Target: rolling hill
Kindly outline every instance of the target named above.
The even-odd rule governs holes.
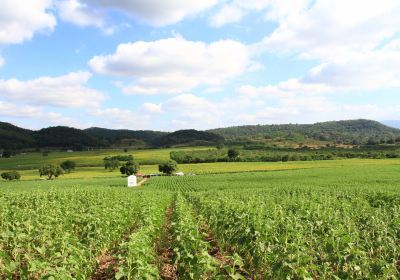
[[[206,131],[198,131],[193,129],[176,131],[172,133],[148,130],[144,131],[104,129],[95,127],[83,130],[61,126],[45,128],[37,131],[21,128],[5,122],[0,122],[0,149],[18,150],[22,149],[43,148],[81,149],[92,148],[119,147],[133,146],[138,147],[168,147],[188,145],[214,145],[226,142],[238,140],[243,142],[258,139],[288,139],[299,143],[307,139],[336,143],[353,144],[369,144],[390,143],[400,139],[400,130],[387,126],[375,121],[361,119],[356,120],[323,122],[312,124],[255,125],[231,127],[214,129]]]
[[[311,124],[293,124],[271,125],[252,125],[213,129],[208,131],[219,135],[227,139],[238,139],[263,137],[272,138],[297,139],[300,141],[306,138],[322,141],[329,141],[337,143],[358,144],[366,144],[369,142],[379,142],[383,140],[400,137],[400,130],[395,128],[389,127],[376,121],[360,119],[358,120],[334,121]]]

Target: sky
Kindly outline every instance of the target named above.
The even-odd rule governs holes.
[[[81,128],[98,127],[139,130],[147,129],[167,131],[190,128],[201,129],[254,124],[310,123],[325,121],[353,119],[400,120],[400,0],[205,0],[199,1],[177,0],[0,0],[0,120],[33,129],[59,125]]]

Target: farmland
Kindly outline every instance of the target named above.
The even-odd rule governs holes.
[[[400,194],[398,188],[400,184],[400,162],[396,160],[341,160],[343,161],[258,164],[252,163],[214,163],[215,173],[224,172],[219,174],[207,174],[196,176],[151,178],[144,186],[133,189],[125,189],[125,177],[67,179],[50,181],[1,182],[0,195],[0,278],[45,279],[155,279],[269,279],[302,278],[325,279],[348,278],[371,279],[395,279],[399,278]],[[244,165],[249,164],[248,171],[263,166],[258,172],[238,172]],[[225,173],[236,169],[236,173]]]

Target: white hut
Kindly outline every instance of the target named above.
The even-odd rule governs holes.
[[[178,172],[174,174],[177,176],[184,176],[184,173],[182,172]]]
[[[135,175],[131,175],[129,176],[128,177],[128,187],[136,187],[137,185],[137,177]]]

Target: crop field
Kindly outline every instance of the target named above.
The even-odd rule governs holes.
[[[398,279],[400,274],[400,160],[346,160],[327,162],[324,167],[318,162],[308,162],[308,168],[276,168],[267,172],[240,172],[178,177],[153,177],[142,186],[132,189],[124,188],[125,178],[92,178],[40,181],[0,182],[0,279]]]
[[[12,169],[13,170],[30,170],[39,168],[42,164],[59,164],[65,160],[71,160],[76,161],[78,167],[99,167],[103,166],[103,158],[108,156],[119,155],[127,155],[132,154],[139,163],[143,165],[149,165],[158,163],[169,159],[171,151],[200,150],[207,149],[210,147],[192,147],[188,148],[182,147],[183,148],[163,149],[145,149],[139,150],[132,149],[125,152],[121,149],[98,150],[88,151],[60,152],[50,152],[45,156],[40,152],[20,154],[9,158],[0,158],[0,170]]]

